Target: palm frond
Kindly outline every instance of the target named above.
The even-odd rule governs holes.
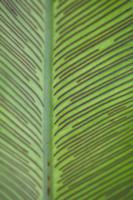
[[[1,0],[0,6],[1,8],[1,60],[0,64],[1,78],[0,84],[1,88],[1,112],[0,155],[1,159],[0,166],[0,200],[105,200],[131,200],[133,195],[132,186],[131,145],[132,127],[132,77],[131,73],[133,64],[132,59],[133,50],[131,41],[133,37],[132,32],[132,2],[128,0],[104,0],[100,1],[96,0],[54,0],[56,1],[46,0],[31,1],[25,0]]]

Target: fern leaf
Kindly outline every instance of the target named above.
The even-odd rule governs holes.
[[[0,4],[1,12],[1,48],[0,71],[1,75],[0,86],[1,90],[0,151],[1,162],[0,163],[0,200],[114,200],[131,200],[133,195],[132,188],[131,142],[132,132],[132,65],[133,67],[132,56],[133,50],[131,41],[133,37],[132,32],[132,2],[128,0],[104,0],[100,1],[96,0],[66,0],[57,0],[53,1],[47,0],[30,1],[6,0],[1,0]]]

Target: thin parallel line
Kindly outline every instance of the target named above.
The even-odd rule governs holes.
[[[72,16],[75,21],[73,22],[69,25],[68,26],[68,22],[71,22],[71,15],[70,16],[69,15],[70,19],[67,20],[63,23],[62,23],[58,26],[57,27],[55,30],[57,33],[59,30],[59,34],[63,33],[66,29],[68,32],[68,28],[72,28],[70,27],[76,24],[82,20],[80,19],[85,19],[85,16],[88,16],[88,13],[86,14],[85,13],[85,11],[88,11],[88,9],[92,8],[97,5],[98,1],[99,0],[96,0],[91,3],[93,4],[88,4],[90,5],[86,7],[81,10],[73,16]],[[90,12],[89,13],[89,14],[94,11],[95,11],[97,7],[95,9]],[[97,8],[99,8],[101,4],[97,6],[99,7]],[[79,17],[80,15],[81,13],[81,16],[82,17]],[[106,1],[102,4],[103,5]],[[82,15],[82,14],[84,14],[86,15]],[[63,29],[62,31],[60,30]]]
[[[88,10],[89,12],[85,13],[87,12],[83,12],[83,13],[82,17],[81,15],[78,15],[78,19],[75,20],[75,17],[74,19],[75,21],[73,22],[72,20],[72,23],[67,26],[66,27],[62,26],[63,30],[62,31],[60,27],[57,31],[59,31],[59,33],[61,36],[61,38],[63,34],[66,34],[66,36],[68,32],[72,31],[77,28],[81,26],[85,23],[88,22],[88,19],[92,19],[93,17],[93,16],[97,15],[95,13],[96,11],[97,13],[97,9],[100,10],[100,11],[98,11],[99,14],[99,12],[102,13],[103,9],[101,10],[100,9],[102,7],[106,5],[107,3],[108,5],[108,1],[106,0],[104,2],[100,2],[98,1],[94,2],[94,0],[90,6],[89,6]],[[106,6],[104,9],[110,7],[108,6]],[[90,11],[90,9],[89,8],[94,8]],[[91,16],[89,15],[94,14]],[[118,2],[120,0],[116,1]],[[69,16],[71,16],[70,14]]]
[[[35,18],[37,17],[34,17],[33,13],[32,15],[32,10],[30,9],[28,9],[27,4],[23,4],[25,3],[18,0],[17,1],[18,4],[17,5],[19,6],[20,10],[22,10],[27,14],[28,14],[29,17],[30,15],[30,19],[34,22],[35,22],[38,27],[38,29],[39,27],[41,31],[44,32],[44,27],[38,22],[40,21]],[[20,6],[19,4],[20,2]]]
[[[23,189],[19,187],[19,185],[14,182],[13,179],[9,178],[10,177],[4,176],[2,173],[1,178],[2,182],[6,184],[8,186],[6,187],[11,187],[13,189],[14,193],[16,193],[19,197],[20,195],[20,200],[23,194],[24,199],[25,198],[27,198],[31,200],[31,197],[30,199],[31,195],[30,197],[29,195],[26,191],[25,193],[25,189],[24,191]]]
[[[65,39],[60,42],[56,47],[57,48],[62,44],[67,41],[67,40],[71,38],[77,34],[78,34],[83,31],[87,28],[91,26],[89,25],[93,25],[98,22],[98,21],[106,16],[111,13],[115,11],[113,10],[116,10],[120,7],[118,6],[116,7],[110,11],[103,15],[99,18],[95,20],[89,24],[87,25],[83,28],[69,36]],[[84,35],[77,39],[72,42],[71,41],[71,45],[74,44],[83,39],[87,36],[95,31],[95,29],[93,30],[88,32]],[[112,20],[116,19],[120,16],[124,14],[124,13],[129,11],[132,9],[130,8],[126,9],[126,10],[122,12],[118,15],[112,19],[111,19],[108,21],[102,24],[103,26],[107,24],[107,22],[111,22]],[[65,49],[70,46],[70,44],[68,45],[66,45]],[[102,26],[100,26],[96,28],[96,30],[101,27]],[[59,39],[61,39],[60,37]]]
[[[60,138],[53,143],[56,145],[63,139],[69,135],[70,135],[76,131],[80,129],[78,128],[74,128],[76,129],[73,129],[65,134],[66,135],[60,136]],[[105,120],[99,120],[99,121],[95,123],[95,127],[97,130],[97,125],[103,121]],[[80,134],[87,131],[88,129],[88,127],[86,128],[80,132],[77,133]],[[93,126],[92,124],[89,128],[91,128],[89,129],[93,128]],[[102,125],[98,126],[101,127],[101,126]],[[102,126],[103,128],[103,125]]]
[[[81,160],[79,160],[75,159],[73,166],[69,164],[71,164],[72,163],[66,164],[68,165],[61,168],[59,169],[62,170],[63,170],[66,175],[67,178],[67,171],[69,174],[70,169],[72,171],[77,174],[78,176],[78,169],[79,171],[81,166],[81,169],[84,169],[80,171],[82,172],[85,169],[83,168],[87,169],[88,168],[88,164],[91,165],[91,159],[87,160],[89,159],[84,155]],[[109,138],[113,137],[111,136],[116,136],[116,134],[121,134],[121,133],[123,134],[128,131],[128,132],[130,131],[131,133],[131,129],[127,128],[124,129],[119,131],[119,132],[117,131],[118,127],[115,127],[115,129],[107,131],[104,133],[104,137],[105,139],[106,137],[105,141]],[[98,153],[98,157],[95,164],[97,163],[97,165],[98,165],[100,161],[104,158],[105,161],[105,156],[107,161],[110,157],[114,158],[114,152],[113,155],[111,151],[109,151],[109,153],[105,155],[102,151],[100,156]],[[98,137],[97,138],[96,140],[95,138],[95,143],[92,144],[97,144],[97,141]],[[97,135],[100,137],[102,137],[103,138],[103,137],[101,134],[100,136],[97,134],[96,133],[96,137]],[[103,135],[102,130],[98,133],[100,134],[101,132]],[[111,133],[113,132],[110,131],[116,131],[114,132],[113,133],[112,135]],[[108,137],[106,135],[106,134],[110,134]],[[91,140],[90,141],[88,144],[91,144]],[[84,165],[84,162],[86,162],[86,165]],[[94,159],[92,155],[92,160]],[[80,166],[79,168],[75,168],[79,166]],[[101,143],[103,140],[100,140]],[[74,170],[75,169],[77,170],[74,172]],[[117,155],[119,151],[120,151],[120,149],[117,153]],[[93,145],[89,146],[91,147]],[[123,150],[123,149],[121,150],[122,152]],[[119,127],[121,127],[120,125]],[[102,155],[103,153],[103,157]],[[104,161],[102,162],[104,163]],[[89,141],[89,138],[88,139]],[[62,175],[63,177],[63,174]]]
[[[73,121],[72,118],[75,117],[76,117],[77,120],[78,116],[76,115],[82,114],[79,116],[83,116],[86,112],[86,114],[92,110],[93,110],[93,106],[95,105],[91,105],[91,106],[86,107],[83,109],[75,113],[75,114],[68,117],[66,117],[68,118],[64,120],[64,122],[66,122],[71,119],[71,121]],[[64,115],[63,115],[58,118],[57,119],[55,123],[56,124],[58,122],[60,122],[58,121],[64,117],[66,116]],[[101,106],[104,105],[103,100],[102,103],[100,106]],[[60,126],[63,122],[62,120],[62,122],[59,124]],[[130,90],[129,92],[126,94],[130,94]],[[107,101],[107,103],[109,102],[111,101]],[[98,108],[99,106],[95,107]],[[98,101],[97,105],[99,103]],[[67,112],[70,113],[70,112],[71,111]],[[129,87],[128,89],[130,89]],[[88,110],[89,109],[91,110]]]
[[[30,78],[39,88],[40,89],[42,90],[42,88],[38,82],[39,81],[36,81],[40,79],[36,76],[36,74],[31,75],[31,71],[30,73],[28,68],[25,69],[28,70],[29,71],[25,71],[25,70],[23,67],[25,67],[23,63],[19,60],[17,58],[18,63],[19,61],[20,63],[19,65],[15,60],[15,59],[10,57],[11,55],[14,56],[12,53],[13,52],[9,52],[6,50],[5,52],[3,49],[1,53],[3,59],[4,57],[4,60],[8,61],[8,63],[14,67],[22,76],[22,73],[24,77],[29,81],[30,81]],[[22,68],[21,66],[22,65]]]
[[[27,105],[28,105],[29,108],[35,112],[40,119],[41,119],[41,110],[40,112],[39,107],[38,108],[35,103],[34,105],[31,101],[30,104],[28,100],[27,102],[27,99],[24,94],[24,97],[20,91],[18,91],[20,90],[16,91],[16,88],[12,87],[12,85],[8,83],[6,82],[8,81],[6,81],[1,78],[1,82],[7,86],[10,90],[14,92],[17,96],[18,97],[22,100],[23,100],[23,102]],[[31,106],[32,104],[33,106],[34,107]],[[36,107],[36,111],[35,109]],[[5,88],[4,89],[5,91]]]
[[[32,113],[21,103],[20,102],[18,99],[17,97],[17,99],[8,92],[10,91],[6,92],[8,91],[4,89],[6,88],[0,87],[2,90],[3,92],[4,90],[5,95],[9,97],[11,98],[9,99],[11,99],[26,111],[27,114],[35,120],[33,121],[36,121],[40,123],[37,119],[38,118],[35,118],[36,115],[35,114],[37,114],[39,120],[41,120],[40,116],[38,116],[38,114],[34,111],[36,110],[32,110]],[[3,93],[2,95],[4,96]],[[34,113],[34,116],[33,114]]]
[[[59,197],[65,194],[68,194],[67,191],[63,192],[59,194],[58,197]],[[83,187],[82,190],[80,189],[81,191],[86,188],[86,186]],[[71,196],[75,194],[75,192],[72,192]],[[113,169],[111,168],[111,164],[109,164],[110,169]],[[90,183],[86,185],[89,186],[90,185]],[[76,191],[76,194],[78,194],[77,192],[79,191]],[[116,162],[116,161],[113,164],[118,162],[118,161]],[[70,195],[67,197],[70,198]],[[105,169],[105,173],[107,170]],[[100,184],[99,181],[97,182],[98,183]],[[70,191],[70,188],[69,188],[69,191]],[[124,159],[121,159],[124,160]],[[109,172],[106,172],[109,173]],[[121,177],[121,176],[118,176]],[[101,179],[104,180],[104,179]],[[104,184],[101,184],[104,185]],[[124,174],[122,173],[122,174]],[[116,164],[115,165],[116,165]],[[93,180],[93,179],[92,179]],[[88,188],[88,187],[87,188]],[[71,189],[72,190],[72,189]],[[93,190],[93,189],[92,189]]]
[[[73,87],[61,94],[58,98],[58,100],[65,95],[74,89],[78,87],[79,87],[79,83],[80,85],[87,81],[81,80],[85,77],[87,77],[92,74],[93,76],[91,77],[95,76],[93,75],[96,71],[100,71],[101,69],[96,70],[94,71],[95,67],[97,69],[98,65],[99,67],[100,65],[105,63],[112,58],[115,58],[126,51],[126,50],[125,48],[124,50],[120,51],[119,52],[112,55],[110,57],[94,66],[94,67],[88,70],[84,73],[79,75],[75,78],[71,80],[67,83],[57,90],[55,91],[54,95],[56,95],[59,91],[70,83],[74,81],[75,79],[77,83],[77,85]],[[104,66],[103,69],[105,69],[110,66],[115,64],[118,65],[122,62],[122,60],[123,58],[125,62],[128,58],[128,56],[126,59],[126,56],[127,56],[131,54],[132,53],[130,53],[123,57],[122,56],[118,59],[114,61],[114,60],[110,63]],[[86,67],[94,62],[103,56],[105,56],[108,52],[105,53],[106,54],[101,55],[96,58],[92,59],[90,62],[90,60],[86,63],[84,65],[84,61],[82,64],[83,64],[81,67],[81,63],[79,66],[80,68],[76,69],[79,70],[82,68],[82,69]],[[116,50],[116,48],[109,51],[109,52],[113,52],[112,51]],[[133,47],[126,49],[128,50],[129,49],[133,49],[131,48]],[[91,74],[92,69],[93,71]],[[58,84],[61,82],[56,83]]]
[[[16,165],[10,165],[12,164],[4,161],[6,160],[2,160],[2,164],[4,165],[4,168],[8,167],[8,169],[9,169],[15,173],[16,171],[19,175],[19,176],[23,177],[21,178],[25,180],[25,178],[27,182],[28,180],[28,184],[30,184],[32,188],[35,188],[37,184],[39,187],[40,188],[39,184],[40,185],[37,180],[32,177],[28,172],[26,173],[27,172],[22,170],[22,168],[20,171]]]
[[[38,148],[39,146],[42,152],[41,143],[42,145],[40,137],[38,137],[37,133],[36,135],[34,131],[29,128],[25,127],[27,128],[27,130],[24,129],[12,119],[3,112],[0,113],[4,116],[5,116],[6,120],[7,119],[15,125],[15,127],[19,128],[22,132],[26,134],[26,137],[27,135],[30,139],[31,140],[35,142],[35,144],[37,144]],[[29,131],[30,132],[34,135],[35,138],[32,137],[27,131],[28,129]]]
[[[78,154],[78,158],[79,156],[83,156],[84,157],[84,155],[86,155],[87,154],[87,152],[90,152],[90,149],[83,149],[83,148],[80,148],[82,151],[78,151],[77,149],[75,151],[77,151]],[[56,167],[59,165],[65,160],[65,158],[62,159],[63,159],[58,161],[57,164],[54,166]],[[75,154],[73,153],[74,158],[76,155],[75,156],[76,152],[75,152]],[[120,117],[123,117],[123,114],[122,115],[119,115]],[[125,118],[119,120],[125,120]],[[105,118],[102,121],[105,121]],[[108,119],[109,123],[111,122]],[[93,144],[90,147],[93,146]],[[91,153],[91,155],[94,155]],[[117,117],[115,119],[117,119]],[[96,150],[94,152],[96,152]],[[107,123],[107,121],[106,122]],[[127,112],[128,113],[128,112]],[[100,148],[100,147],[99,147]],[[91,152],[92,152],[92,151]],[[89,155],[88,156],[89,156]],[[67,156],[66,156],[67,157]]]
[[[4,80],[5,78],[7,82],[8,80],[12,86],[13,84],[14,88],[15,89],[16,89],[20,91],[21,91],[21,92],[29,101],[30,102],[33,104],[35,101],[35,100],[22,86],[21,87],[19,83],[18,85],[18,82],[11,77],[12,76],[8,74],[1,70],[1,75],[2,73]]]
[[[126,40],[125,39],[121,45],[121,42],[117,43],[119,44],[112,45],[101,52],[100,52],[96,55],[99,55],[101,56],[99,56],[95,58],[95,57],[96,56],[92,56],[92,59],[90,62],[90,58],[87,63],[85,63],[87,62],[83,60],[83,62],[76,66],[75,67],[76,72],[78,69],[78,71],[82,68],[86,68],[86,67],[94,62],[103,56],[108,55],[108,51],[110,54],[113,50],[113,52],[123,46],[131,41],[128,37]],[[90,72],[90,70],[95,70],[93,69],[99,66],[99,65],[104,63],[119,54],[119,52],[117,52],[117,53],[110,56],[110,57],[99,63],[97,65],[83,73],[77,76],[73,79],[71,80],[67,83],[64,85],[66,86],[70,83],[74,81],[75,80],[76,80],[84,75],[88,72]],[[64,79],[60,80],[53,86],[54,88],[58,86]],[[54,93],[54,95],[58,93],[57,92],[60,88]],[[101,55],[99,54],[102,54],[103,52],[103,55]],[[83,66],[80,65],[83,64]],[[62,87],[64,87],[63,85]],[[94,57],[94,60],[93,58]]]
[[[67,149],[71,149],[71,144],[73,148],[74,146],[79,144],[79,140],[81,143],[83,139],[84,140],[85,138],[89,140],[91,137],[89,134],[88,136],[89,132],[88,130],[85,131],[81,132],[76,135],[75,134],[75,138],[74,136],[69,138],[70,139],[65,140],[64,142],[57,146],[57,147],[58,151],[57,150],[54,154],[55,157],[59,152],[60,154],[60,150],[61,151],[65,148],[67,147]],[[96,132],[94,128],[94,134],[92,130],[91,130],[95,137],[96,137],[97,131],[96,129]],[[103,128],[102,131],[98,132],[100,133],[98,134],[103,133]],[[60,147],[62,148],[58,149]]]
[[[26,89],[27,87],[30,91],[30,92],[34,93],[32,94],[36,96],[35,97],[41,102],[42,105],[42,101],[38,95],[26,82],[21,78],[19,77],[21,76],[19,76],[10,68],[3,62],[1,62],[5,67],[6,65],[6,69],[8,69],[13,75],[14,76],[18,78],[18,80],[22,82],[25,87],[26,85]],[[6,72],[5,69],[4,71]]]
[[[131,40],[128,40],[128,38],[124,39],[123,41],[119,41],[118,43],[111,45],[103,50],[101,53],[104,52],[106,53],[104,54],[105,56],[108,51],[111,52],[117,50],[118,48],[123,46],[129,42]],[[95,66],[96,69],[97,65],[98,67],[100,63],[101,64],[107,61],[115,56],[115,53],[114,55],[106,59]],[[86,74],[86,73],[90,71],[90,68],[89,70],[79,75],[75,78],[73,80],[73,81],[77,79],[76,78],[80,78],[80,76],[82,76]],[[58,83],[56,83],[53,87],[55,87],[53,88],[57,87]],[[89,64],[88,62],[87,64]],[[84,65],[84,62],[83,63]]]
[[[10,112],[13,113],[11,112],[15,113],[18,117],[20,117],[19,121],[21,121],[21,118],[25,123],[30,122],[32,125],[33,126],[38,130],[38,128],[35,124],[35,123],[32,122],[30,118],[29,120],[29,116],[27,119],[27,116],[19,110],[18,110],[17,106],[16,108],[13,104],[12,105],[10,101],[5,98],[2,98],[2,102],[3,108],[8,109],[6,110],[10,110],[9,114]]]
[[[2,191],[3,192],[6,194],[7,194],[8,197],[14,199],[22,200],[18,197],[18,195],[12,191],[11,186],[10,188],[8,187],[7,189],[7,184],[5,185],[2,180],[0,183],[0,188]],[[11,200],[12,199],[10,199],[10,200]]]
[[[75,47],[76,51],[72,53],[70,52],[74,50],[75,49],[72,49],[66,52],[66,56],[68,53],[68,57],[67,55],[66,59],[70,57],[74,54],[75,55],[80,55],[78,54],[82,52],[83,53],[86,49],[87,48],[94,47],[95,45],[100,43],[104,41],[104,40],[109,38],[113,36],[121,30],[122,30],[130,25],[131,25],[132,20],[129,18],[132,16],[128,16],[128,17],[123,20],[122,20],[111,27],[105,30],[101,33],[98,34],[87,41],[93,40],[91,39],[94,38],[94,40],[86,44],[86,41],[84,44],[84,41],[81,45],[82,45],[84,46],[82,47],[80,46],[80,45],[80,44]],[[112,27],[115,26],[118,25],[117,27]],[[80,47],[79,49],[76,48]],[[109,29],[111,28],[112,30]],[[107,30],[107,34],[106,32]]]
[[[7,13],[6,14],[5,10],[2,10],[3,14],[4,12],[4,18],[3,15],[1,19],[5,25],[5,23],[6,23],[14,29],[14,25],[15,26],[15,30],[16,28],[18,29],[17,31],[16,29],[17,33],[19,29],[19,31],[20,34],[26,37],[26,41],[28,39],[37,49],[40,53],[42,55],[43,55],[41,50],[42,49],[38,48],[43,46],[40,44],[39,43],[38,41],[33,35],[29,29],[28,30],[26,26],[25,28],[25,26],[20,20],[19,23],[21,26],[21,27],[20,29],[19,25],[16,24],[14,20],[9,17]],[[25,31],[24,31],[21,29],[23,27]],[[8,21],[9,19],[11,20],[9,21]],[[5,17],[6,15],[6,19]],[[28,36],[27,34],[28,32]],[[32,36],[32,40],[31,38]],[[37,45],[39,44],[39,46]]]
[[[86,175],[87,178],[87,173],[81,175],[81,172],[77,178],[75,176],[71,176],[69,179],[66,179],[66,181],[63,180],[64,183],[67,186],[67,185],[72,183],[73,178],[75,178],[75,181],[76,179],[81,178],[82,175],[84,175],[85,176]],[[125,155],[125,151],[127,153],[129,152],[129,148],[127,147],[125,148],[125,147],[121,148],[121,152],[123,150]],[[89,172],[92,170],[93,170],[93,166],[91,166],[91,168],[88,166]],[[120,154],[118,154],[119,151],[118,150],[117,151],[115,150],[115,154],[117,152],[117,156],[119,156]],[[112,160],[114,160],[113,155],[110,161]],[[107,163],[109,159],[106,160]],[[101,165],[105,163],[103,162]],[[97,169],[98,167],[96,167]],[[73,184],[74,187],[74,184]],[[121,155],[123,155],[121,154]],[[115,158],[116,158],[116,157]],[[90,174],[90,173],[89,173]],[[62,187],[63,188],[63,187]]]
[[[18,134],[18,136],[14,133],[19,133],[17,131],[13,130],[12,128],[7,125],[9,124],[5,124],[7,123],[3,120],[1,121],[3,121],[5,125],[2,124],[1,127],[3,127],[3,128],[11,133],[12,133],[13,136],[19,141],[23,142],[23,143],[26,147],[27,148],[31,150],[32,150],[32,153],[33,151],[36,155],[36,156],[40,157],[40,154],[32,147],[31,143],[30,143],[23,137],[19,135],[21,134]],[[12,130],[11,132],[11,128]]]
[[[97,143],[97,139],[95,142],[91,140],[91,144],[88,140],[86,141],[87,138],[84,138],[86,139],[82,142],[84,143],[80,143],[79,141],[79,145],[78,145],[74,148],[69,148],[69,149],[66,154],[63,154],[56,159],[60,162],[63,162],[61,161],[66,160],[68,157],[73,156],[77,157],[84,156],[84,154],[85,152],[87,157],[87,153],[89,153],[90,151],[90,149],[92,149],[91,152],[91,156],[89,155],[88,156],[90,161],[90,159],[92,155],[93,158],[95,158],[95,156],[93,156],[93,152],[94,152],[94,155],[97,151],[97,146],[94,145],[100,144],[98,146],[99,151],[98,151],[99,153],[97,154],[100,154],[99,150],[100,152],[101,145],[103,149],[105,145],[106,146],[109,142],[110,145],[110,139],[109,141],[101,136],[102,137],[102,141],[99,137],[99,141]],[[118,137],[113,138],[115,139],[113,140],[120,139],[122,140],[119,140],[119,142],[124,140],[122,139],[121,139],[121,135],[120,137],[116,138]],[[113,135],[113,134],[110,134],[109,138],[114,136]],[[87,149],[87,148],[89,144],[89,149]],[[93,151],[93,147],[95,150]],[[123,138],[125,135],[122,137]],[[111,141],[112,143],[112,140]]]
[[[87,0],[83,1],[80,0],[78,3],[76,0],[72,3],[71,1],[70,4],[66,5],[66,7],[60,10],[56,13],[55,18],[56,18],[63,12],[65,15],[64,11],[67,10],[69,11],[70,7],[72,9],[75,5],[76,7],[76,11],[79,7],[80,8],[85,4],[87,3]],[[63,16],[62,18],[59,19],[62,20],[63,20]]]
[[[74,101],[74,98],[73,100],[72,103],[69,103],[69,105],[66,106],[59,111],[58,111],[58,113],[55,115],[58,116],[62,111],[64,111],[66,108],[70,107],[70,105],[73,105],[75,102],[78,102],[78,100],[76,100]],[[71,96],[73,96],[73,95],[71,95],[67,97],[61,101],[54,108],[55,111],[61,104],[71,97]],[[115,63],[119,65],[121,62],[118,63]],[[77,85],[75,87],[78,87],[79,85]],[[130,60],[127,58],[126,60]],[[92,83],[91,85],[93,85]],[[92,94],[91,92],[90,94]],[[125,60],[124,60],[125,61]]]

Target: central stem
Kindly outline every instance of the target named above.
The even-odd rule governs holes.
[[[43,131],[44,137],[44,195],[43,200],[48,200],[52,199],[51,179],[52,175],[52,167],[51,163],[52,159],[52,139],[51,141],[52,135],[52,42],[53,44],[52,37],[52,25],[52,8],[53,4],[52,0],[44,0],[46,1],[46,5],[45,18],[46,19],[45,24],[45,54],[44,73],[44,118],[44,123],[43,121],[44,127]]]

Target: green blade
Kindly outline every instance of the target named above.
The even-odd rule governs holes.
[[[132,59],[133,47],[131,42],[133,37],[132,32],[132,1],[126,0],[76,0],[54,0],[35,0],[31,1],[25,0],[20,1],[16,0],[2,0],[0,4],[1,12],[1,47],[0,70],[1,74],[0,85],[1,96],[0,145],[0,200],[114,200],[131,200],[133,195],[132,186],[131,143],[132,131],[132,75],[131,75],[133,63]]]
[[[132,59],[133,47],[131,41],[133,37],[132,32],[132,2],[121,0],[101,1],[93,0],[82,0],[71,1],[55,1],[53,23],[54,27],[53,60],[53,161],[53,199],[64,200],[76,200],[127,199],[131,200],[131,194],[130,192],[132,184],[131,155],[131,136],[132,130],[131,117],[132,115],[131,110],[132,92],[131,94],[132,78],[131,72],[133,64]]]
[[[47,189],[47,166],[46,137],[44,133],[45,131],[44,122],[45,118],[44,109],[44,82],[45,48],[46,50],[45,39],[46,26],[45,28],[46,14],[45,10],[46,8],[45,1],[6,1],[2,0],[0,4],[1,11],[1,45],[2,49],[1,54],[1,62],[0,66],[1,76],[0,84],[1,88],[1,114],[0,152],[0,156],[2,160],[0,164],[0,200],[23,200],[46,199]]]

